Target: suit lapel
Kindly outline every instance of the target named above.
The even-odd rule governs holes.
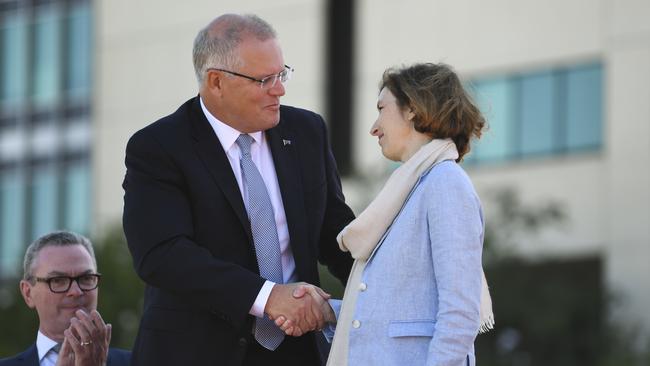
[[[308,237],[306,230],[307,226],[305,210],[303,199],[303,189],[300,176],[299,165],[296,148],[302,142],[295,140],[293,133],[282,120],[277,126],[267,131],[266,135],[270,146],[288,225],[289,237],[298,275],[300,280],[307,280],[306,275],[310,273],[309,264],[313,262],[313,256],[310,252]]]
[[[21,365],[38,366],[39,364],[37,348],[35,342],[26,350],[16,358],[16,365]]]
[[[193,103],[191,113],[192,135],[196,144],[196,150],[200,158],[232,207],[245,229],[251,243],[252,243],[252,235],[248,218],[238,185],[226,154],[214,131],[207,120],[200,106],[199,98],[197,97]]]

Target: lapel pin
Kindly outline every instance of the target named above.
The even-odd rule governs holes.
[[[291,140],[284,139],[282,140],[283,146],[291,145]]]

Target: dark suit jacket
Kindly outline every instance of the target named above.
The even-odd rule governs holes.
[[[0,366],[39,366],[38,355],[36,344],[34,343],[25,351],[15,356],[3,359],[0,359]],[[130,365],[131,352],[125,350],[114,348],[109,348],[109,352],[107,360],[107,366],[126,366]]]
[[[248,218],[236,179],[223,148],[201,109],[199,99],[195,97],[183,104],[178,110],[135,133],[127,144],[123,225],[136,271],[146,284],[143,316],[133,352],[134,365],[194,364],[199,365],[240,365],[248,344],[254,341],[251,334],[254,318],[248,313],[265,280],[260,277]],[[336,235],[354,216],[345,203],[335,163],[329,145],[325,124],[320,116],[310,111],[282,106],[280,124],[266,132],[273,157],[288,225],[290,240],[299,280],[319,285],[317,261],[327,265],[332,273],[344,282],[347,278],[352,262],[349,255],[340,251],[335,240]]]

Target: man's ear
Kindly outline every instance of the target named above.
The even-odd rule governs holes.
[[[208,71],[206,74],[206,78],[204,82],[207,89],[212,93],[217,95],[221,95],[223,86],[223,77],[222,73],[214,71]]]
[[[20,287],[20,291],[22,295],[24,300],[28,307],[33,309],[35,307],[34,300],[33,300],[31,292],[32,286],[29,282],[25,280],[21,280],[19,285]]]

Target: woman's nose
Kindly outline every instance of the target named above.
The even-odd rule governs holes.
[[[370,131],[369,131],[372,136],[376,136],[377,135],[379,130],[378,129],[376,121],[371,127]]]

